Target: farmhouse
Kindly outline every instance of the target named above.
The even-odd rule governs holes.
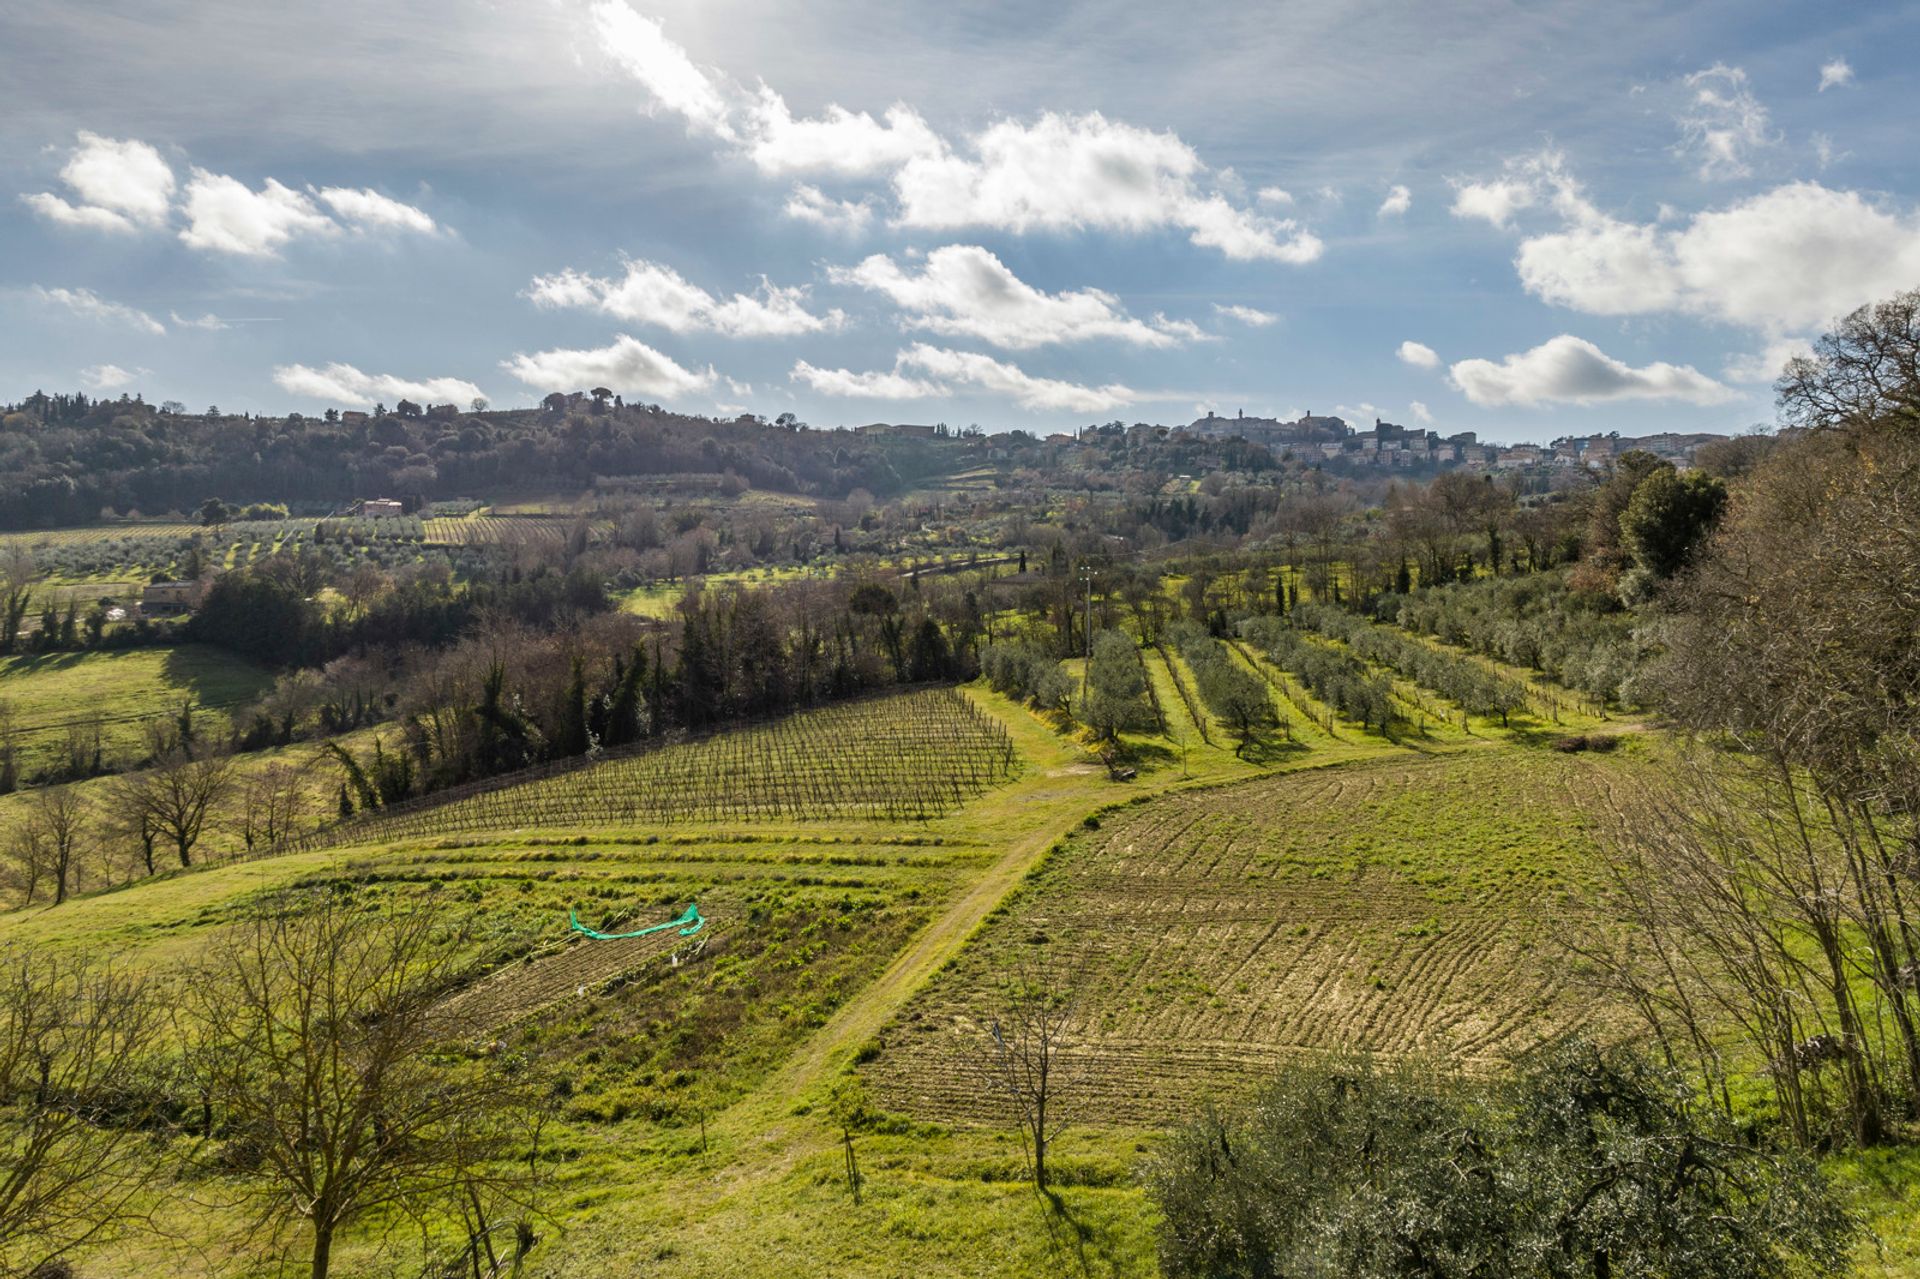
[[[140,603],[140,610],[144,616],[160,616],[194,611],[205,601],[209,584],[202,580],[154,582],[144,587]]]
[[[398,518],[405,515],[405,505],[399,500],[387,498],[363,500],[359,508],[360,518]]]

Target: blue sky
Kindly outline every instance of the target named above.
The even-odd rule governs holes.
[[[1548,3],[872,3],[709,0],[335,0],[327,5],[13,0],[0,15],[0,336],[0,397],[72,387],[275,413],[429,398],[512,405],[595,384],[692,412],[796,412],[817,426],[891,419],[1044,429],[1112,419],[1181,422],[1205,411],[1374,417],[1506,440],[1598,431],[1737,430],[1771,420],[1771,374],[1833,315],[1920,280],[1920,215],[1911,120],[1920,97],[1905,54],[1920,45],[1920,5]]]

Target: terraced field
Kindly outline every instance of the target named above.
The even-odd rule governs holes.
[[[982,1110],[964,1062],[993,1011],[997,978],[1018,966],[1045,963],[1071,992],[1084,1022],[1073,1068],[1088,1075],[1078,1105],[1101,1122],[1149,1124],[1203,1096],[1232,1091],[1290,1054],[1313,1050],[1443,1054],[1470,1064],[1490,1064],[1601,1015],[1570,987],[1552,939],[1587,877],[1592,841],[1582,809],[1627,762],[1497,746],[1422,759],[1403,755],[1171,795],[1124,809],[1070,839],[1000,915],[888,1030],[866,1076],[886,1105],[917,1116],[962,1119]]]

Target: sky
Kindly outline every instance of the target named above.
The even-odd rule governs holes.
[[[1772,377],[1834,318],[1920,280],[1920,171],[1914,163],[1920,4],[1652,3],[1069,0],[1065,3],[777,0],[8,0],[0,20],[0,401],[58,389],[282,415],[414,400],[509,407],[593,385],[690,413],[792,413],[819,427],[887,420],[1050,431],[1095,422],[1336,413],[1507,441],[1605,432],[1740,431],[1773,421]]]

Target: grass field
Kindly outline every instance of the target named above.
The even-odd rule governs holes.
[[[273,683],[269,671],[204,644],[172,647],[20,656],[0,659],[0,700],[9,706],[21,744],[23,776],[32,776],[55,764],[65,753],[68,732],[99,721],[103,747],[109,762],[139,756],[144,750],[146,721],[176,714],[184,701],[193,704],[202,729],[215,736],[224,734],[229,723],[226,711],[258,696]]]
[[[988,1276],[1153,1274],[1153,1214],[1134,1176],[1158,1129],[1204,1097],[1240,1089],[1292,1053],[1348,1044],[1390,1052],[1426,1046],[1488,1065],[1547,1031],[1596,1016],[1556,969],[1549,928],[1569,915],[1592,848],[1578,812],[1635,754],[1565,756],[1484,725],[1392,739],[1345,725],[1302,731],[1298,750],[1242,759],[1211,722],[1206,745],[1172,684],[1185,664],[1143,653],[1169,728],[1129,738],[1143,772],[1118,785],[1058,723],[976,688],[953,693],[1012,747],[1011,768],[919,820],[890,819],[858,804],[785,810],[735,794],[758,783],[773,756],[740,742],[696,771],[730,799],[669,808],[643,798],[663,775],[688,774],[706,744],[664,747],[637,775],[603,764],[606,787],[569,776],[521,788],[520,820],[465,821],[430,831],[377,823],[355,829],[353,844],[184,873],[0,919],[0,938],[83,948],[164,973],[265,892],[300,884],[345,884],[364,901],[443,893],[484,921],[475,981],[443,1007],[453,1034],[525,1048],[562,1080],[552,1148],[562,1154],[531,1276]],[[1098,1034],[1088,1112],[1053,1153],[1061,1211],[1048,1210],[1023,1181],[1019,1143],[955,1083],[955,1019],[975,1016],[982,977],[1025,948],[1066,953]],[[881,738],[917,723],[911,696],[843,708],[876,719],[834,725],[809,748],[828,771],[875,736],[902,768],[953,783],[968,773],[968,732]],[[80,1273],[199,1273],[235,1223],[211,1209],[171,1219],[186,1243],[141,1238],[81,1260]],[[597,943],[569,933],[567,909],[607,932],[671,919],[693,900],[710,922],[699,935]],[[844,1184],[844,1135],[827,1107],[833,1090],[867,1100],[853,1133],[864,1184],[858,1206]],[[1864,1160],[1847,1169],[1874,1214],[1898,1210],[1897,1170]],[[358,1235],[335,1256],[342,1273],[415,1272]],[[1920,1242],[1889,1227],[1893,1250],[1873,1279],[1900,1274]]]

